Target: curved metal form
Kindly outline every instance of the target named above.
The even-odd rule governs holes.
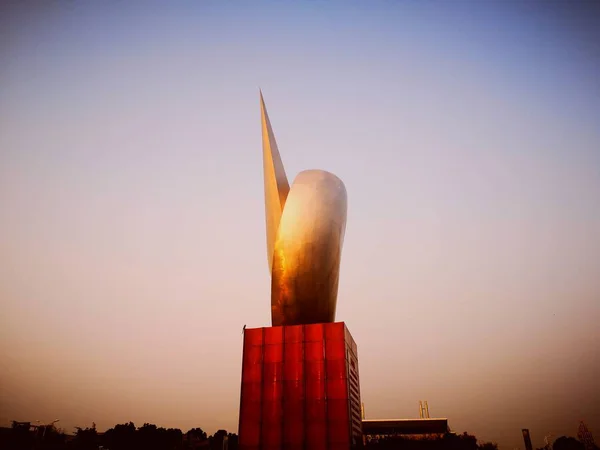
[[[347,218],[347,195],[344,183],[336,176],[323,170],[310,170],[299,173],[289,189],[287,181],[261,94],[261,106],[263,129],[263,146],[268,259],[272,278],[271,300],[272,326],[334,322],[335,318],[341,255]]]
[[[271,295],[272,319],[273,326],[333,322],[335,318],[341,255],[346,223],[347,207],[347,195],[343,182],[336,176],[328,172],[317,170],[312,170],[299,173],[292,186],[288,196],[278,230],[273,259]]]

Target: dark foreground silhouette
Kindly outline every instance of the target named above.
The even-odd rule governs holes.
[[[366,443],[365,449],[390,450],[400,449],[405,450],[498,450],[497,444],[493,443],[482,443],[478,444],[476,437],[465,432],[460,435],[449,433],[442,436],[426,437],[428,436],[418,437],[388,437]]]
[[[13,422],[12,428],[0,429],[0,449],[21,450],[192,450],[200,449],[205,450],[238,450],[238,436],[221,429],[209,437],[201,428],[194,428],[184,433],[178,429],[166,429],[147,423],[137,428],[132,422],[117,425],[103,433],[96,430],[95,425],[89,428],[77,428],[74,435],[68,435],[52,426],[30,427],[30,424]],[[364,450],[498,450],[497,444],[489,442],[479,444],[476,437],[465,432],[459,435],[451,433],[440,436],[400,437],[389,437],[368,441]],[[537,450],[585,450],[584,445],[573,437],[559,437],[551,447]]]
[[[89,428],[77,428],[74,435],[68,435],[52,426],[40,427],[32,430],[29,424],[13,422],[12,428],[1,430],[0,439],[0,449],[21,450],[156,450],[189,450],[194,449],[213,450],[222,450],[226,440],[228,450],[237,450],[237,435],[220,430],[210,437],[200,428],[194,428],[184,433],[179,429],[166,429],[147,423],[140,427],[136,427],[132,422],[117,425],[103,433],[96,430],[95,425]]]

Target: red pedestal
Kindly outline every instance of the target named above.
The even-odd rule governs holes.
[[[239,444],[241,450],[346,450],[361,447],[362,441],[360,389],[356,343],[343,322],[319,324],[246,329],[244,335],[241,394],[239,424]]]

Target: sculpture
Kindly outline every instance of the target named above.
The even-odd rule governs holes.
[[[299,173],[290,188],[281,159],[261,92],[260,96],[262,131],[264,180],[268,264],[272,279],[271,292],[272,326],[334,322],[337,298],[341,253],[345,231],[347,212],[347,194],[343,182],[334,174],[321,170],[307,170]]]

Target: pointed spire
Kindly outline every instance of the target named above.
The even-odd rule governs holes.
[[[281,217],[289,191],[289,185],[268,115],[261,90],[259,88],[260,96],[261,118],[262,130],[263,158],[265,205],[267,242],[267,253],[269,268],[270,273],[272,268],[274,246]]]

